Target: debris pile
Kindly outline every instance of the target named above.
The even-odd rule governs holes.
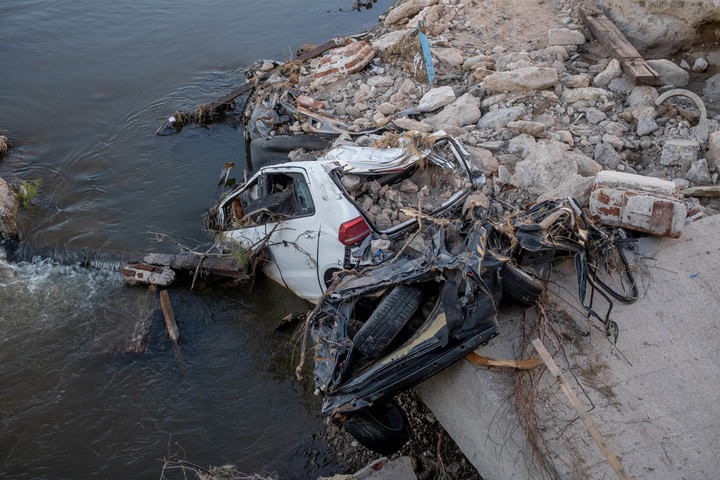
[[[659,87],[639,84],[638,67],[629,74],[625,73],[627,59],[613,59],[583,26],[580,10],[568,4],[558,6],[557,14],[562,25],[545,31],[543,39],[530,39],[517,32],[503,44],[488,41],[484,23],[471,22],[488,6],[444,2],[411,0],[397,4],[361,41],[329,51],[326,55],[297,66],[291,73],[271,79],[293,90],[294,102],[277,100],[294,116],[269,127],[266,136],[303,133],[348,134],[359,145],[373,144],[381,130],[423,132],[444,131],[458,139],[490,180],[482,192],[489,197],[493,213],[504,214],[527,203],[570,196],[587,206],[597,173],[610,170],[673,181],[680,193],[694,187],[718,185],[718,151],[720,123],[716,117],[707,119],[701,93],[678,89],[688,84],[689,72],[669,59],[649,60],[646,65],[659,79]],[[417,74],[425,70],[419,55],[418,25],[421,21],[425,23],[439,87],[433,88]],[[715,214],[720,206],[716,200],[685,199],[692,218]],[[372,192],[373,205],[381,210],[386,189],[379,198]],[[534,14],[541,4],[526,5],[525,18]],[[307,154],[306,149],[292,152],[290,159]],[[508,49],[513,43],[526,49]],[[375,50],[371,60],[368,44]],[[536,26],[527,35],[538,32]]]

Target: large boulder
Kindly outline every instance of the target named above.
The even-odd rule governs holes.
[[[700,27],[716,22],[720,17],[720,3],[716,0],[599,0],[598,5],[637,49],[646,56],[665,58],[670,56],[677,51],[685,48],[697,38]]]
[[[527,191],[536,197],[535,201],[542,201],[554,198],[573,197],[583,206],[588,204],[591,190],[594,184],[594,176],[582,176],[578,163],[579,159],[583,161],[583,174],[598,170],[590,158],[578,158],[585,156],[577,152],[571,152],[568,145],[557,141],[543,141],[537,143],[534,150],[522,161],[517,163],[515,173],[512,177],[511,184]]]
[[[503,127],[514,121],[525,114],[525,107],[521,105],[522,106],[516,106],[505,108],[501,108],[490,111],[483,116],[477,124],[478,129],[493,129],[499,127]]]

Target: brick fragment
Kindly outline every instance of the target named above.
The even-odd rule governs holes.
[[[603,171],[597,175],[595,186],[590,198],[589,207],[591,216],[597,221],[610,226],[618,226],[659,236],[677,237],[681,234],[687,214],[687,206],[673,182],[621,172]]]

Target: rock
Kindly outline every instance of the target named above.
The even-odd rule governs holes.
[[[522,116],[525,114],[525,106],[515,106],[513,107],[496,109],[487,113],[481,118],[477,124],[477,128],[482,129],[493,129],[499,127],[504,126]]]
[[[466,212],[471,209],[475,207],[481,207],[487,210],[490,208],[489,201],[488,197],[484,193],[480,192],[476,192],[468,196],[462,207],[462,215],[465,216]]]
[[[541,90],[552,87],[558,83],[558,77],[556,68],[540,67],[527,67],[511,71],[503,72],[497,72],[487,76],[483,80],[483,86],[487,89],[493,92],[533,90]]]
[[[595,101],[600,99],[603,97],[611,97],[612,93],[604,89],[592,87],[587,87],[583,88],[567,89],[562,93],[562,101],[566,103],[574,103],[580,101]]]
[[[475,68],[488,61],[489,57],[487,55],[481,54],[482,55],[477,55],[469,58],[464,61],[463,65],[463,69],[470,71],[475,70]]]
[[[361,183],[361,178],[357,175],[351,174],[347,174],[340,177],[342,184],[348,192],[354,192],[359,187]]]
[[[668,139],[663,146],[660,160],[660,164],[664,166],[678,165],[684,168],[689,168],[692,163],[696,161],[700,146],[699,142],[694,139],[689,140],[685,139]]]
[[[529,134],[537,138],[544,138],[546,135],[546,131],[547,127],[544,123],[532,121],[524,121],[514,121],[507,124],[507,127],[512,129],[519,133]]]
[[[709,64],[707,63],[709,62],[702,57],[698,57],[693,64],[692,69],[695,72],[703,72],[708,69]]]
[[[18,207],[17,192],[16,188],[1,178],[0,179],[0,243],[3,239],[14,240],[18,239],[18,231],[15,219],[17,214]]]
[[[592,124],[597,124],[606,119],[607,115],[601,110],[594,107],[586,109],[586,117],[588,121]]]
[[[707,160],[703,158],[693,162],[690,168],[685,176],[686,179],[692,182],[696,185],[708,185],[712,184],[712,179],[709,172]]]
[[[361,70],[371,61],[375,54],[374,49],[365,41],[360,41],[346,46],[332,49],[323,57],[318,60],[315,69],[313,77],[315,85],[324,85],[335,81],[343,77],[357,72]]]
[[[564,130],[557,130],[559,131],[551,132],[547,133],[547,137],[553,140],[556,140],[571,146],[574,146],[574,140],[571,132]]]
[[[627,106],[651,106],[654,108],[655,104],[654,103],[659,95],[657,91],[654,87],[646,86],[635,86],[626,100]]]
[[[610,134],[609,133],[602,136],[602,142],[613,147],[616,150],[621,150],[624,146],[624,142],[622,138],[616,135]]]
[[[523,133],[511,139],[508,144],[508,152],[512,154],[519,155],[524,159],[535,149],[536,143],[535,137],[527,133]]]
[[[433,131],[433,127],[427,123],[404,117],[393,119],[393,123],[399,128],[409,131],[417,131],[425,133],[429,133]]]
[[[598,163],[577,149],[573,151],[568,151],[565,155],[571,159],[577,164],[578,174],[584,177],[593,177],[603,170],[603,166]]]
[[[619,61],[616,59],[612,59],[608,64],[601,72],[597,74],[593,80],[593,84],[597,87],[604,88],[608,86],[612,80],[621,77],[623,73]]]
[[[438,114],[432,117],[425,119],[425,122],[431,125],[435,130],[439,130],[447,126],[461,127],[466,125],[475,124],[482,116],[479,105],[481,100],[469,93],[466,93],[447,106]]]
[[[496,170],[498,166],[498,162],[490,151],[486,149],[465,145],[464,147],[469,154],[469,159],[472,165],[483,172],[487,176],[492,175]]]
[[[529,53],[522,51],[524,52],[513,52],[500,56],[495,63],[495,70],[500,71],[508,71],[533,66],[533,63]]]
[[[619,77],[612,80],[609,84],[607,88],[612,92],[621,95],[626,95],[631,93],[633,87],[630,83],[627,78],[623,77]]]
[[[567,28],[553,28],[548,31],[548,45],[581,45],[585,43],[585,37],[583,33],[575,30],[571,30]]]
[[[366,84],[372,87],[390,87],[394,85],[395,81],[392,77],[386,76],[372,76],[366,80]]]
[[[636,130],[637,135],[644,136],[649,134],[657,130],[659,126],[653,118],[647,117],[639,117]]]
[[[477,82],[482,82],[487,76],[491,75],[495,72],[494,71],[487,69],[483,67],[479,67],[474,70],[472,74],[472,78]]]
[[[410,95],[416,95],[418,92],[417,86],[416,86],[414,81],[410,79],[405,79],[401,85],[400,84],[399,92]]]
[[[646,63],[658,73],[663,84],[668,85],[672,85],[678,88],[686,86],[689,82],[689,73],[678,65],[671,61],[666,59],[659,59],[657,60],[648,60]]]
[[[0,135],[0,157],[4,156],[6,154],[8,147],[8,139],[6,136]]]
[[[568,75],[560,80],[562,85],[568,88],[582,88],[590,86],[590,78],[585,75]]]
[[[694,126],[690,128],[690,133],[702,144],[708,143],[710,133],[710,129],[707,121],[702,121]]]
[[[720,112],[720,74],[717,74],[707,79],[703,91],[703,99],[708,109],[714,112]]]
[[[438,0],[410,0],[401,3],[388,12],[383,23],[385,27],[388,27],[403,20],[415,15],[425,8],[435,4]]]
[[[684,58],[682,61],[681,59],[680,67],[686,70],[690,70],[691,68],[687,61]]]
[[[451,86],[444,86],[443,87],[433,88],[428,91],[421,99],[417,108],[422,112],[429,112],[434,111],[451,103],[457,99]]]
[[[610,169],[616,169],[621,160],[620,156],[615,149],[611,146],[605,143],[600,143],[596,145],[594,152],[594,159],[597,163]]]
[[[401,192],[418,192],[419,188],[417,184],[408,179],[404,179],[400,184],[398,188]]]
[[[397,111],[397,107],[393,104],[388,102],[383,102],[385,103],[380,104],[377,109],[376,111],[386,116],[391,115],[396,111]]]
[[[433,57],[442,62],[454,67],[455,66],[459,66],[463,64],[463,53],[461,50],[454,48],[433,48],[432,53]]]
[[[578,174],[578,167],[572,154],[566,156],[568,146],[558,142],[549,142],[539,142],[533,151],[527,158],[516,165],[516,170],[510,182],[515,186],[526,190],[531,194],[537,197],[535,201],[541,201],[553,198],[571,196],[577,199],[581,205],[587,205],[591,189],[594,183],[594,177],[583,177]]]
[[[371,44],[374,49],[379,52],[383,52],[389,48],[403,40],[405,36],[412,32],[412,29],[402,29],[387,33],[373,40]]]
[[[711,166],[713,166],[716,170],[720,170],[720,131],[716,131],[709,135],[708,144],[708,152],[707,150],[706,158]]]

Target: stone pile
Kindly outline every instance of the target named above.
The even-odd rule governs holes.
[[[304,94],[323,102],[323,113],[344,122],[355,133],[380,126],[423,132],[442,130],[455,137],[468,149],[475,163],[481,165],[488,178],[484,193],[501,201],[493,207],[500,213],[503,201],[514,205],[571,195],[587,206],[597,173],[606,170],[634,174],[672,181],[680,192],[691,187],[717,185],[720,166],[720,115],[702,121],[696,104],[684,97],[674,97],[656,105],[660,93],[688,85],[690,65],[681,66],[668,59],[649,60],[666,85],[657,88],[631,84],[618,63],[585,34],[575,9],[568,3],[560,9],[563,27],[548,29],[547,36],[528,48],[516,51],[486,40],[485,29],[468,21],[477,5],[450,0],[406,0],[397,3],[363,39],[374,49],[375,56],[361,72],[336,76],[334,81],[316,81],[316,70],[331,68],[326,60],[317,60],[299,70],[298,87]],[[421,19],[426,26],[439,86],[431,90],[425,78],[415,30]],[[720,76],[708,78],[703,94],[711,115],[716,113],[708,99],[720,99]],[[714,214],[719,207],[716,200],[687,199],[688,209],[701,210],[704,215]],[[703,60],[695,63],[696,71],[707,69]],[[357,143],[369,143],[373,138],[360,137]],[[338,61],[345,66],[347,58]]]

